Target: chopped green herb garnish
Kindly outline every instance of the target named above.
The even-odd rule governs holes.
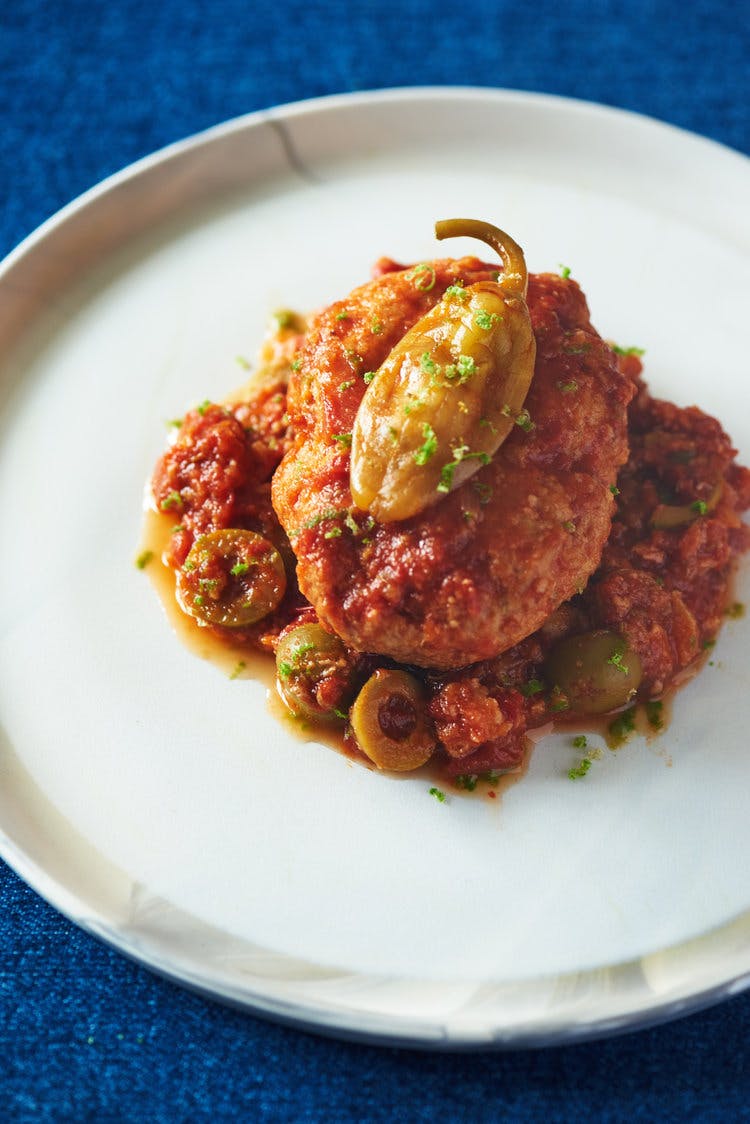
[[[712,638],[706,639],[702,642],[702,648],[705,650],[709,650],[716,646],[716,640]]]
[[[515,424],[528,433],[534,428],[534,424],[528,411],[529,410],[523,409],[515,419]]]
[[[620,494],[619,488],[616,485],[612,484],[608,487],[613,496],[616,496]]]
[[[336,321],[343,321],[349,319],[349,313],[345,311],[340,311],[336,316]]]
[[[207,410],[210,406],[212,404],[210,400],[206,399],[197,407],[197,411],[200,416],[204,416]]]
[[[350,448],[352,441],[352,433],[343,433],[341,434],[334,434],[333,439],[345,448]]]
[[[457,282],[445,289],[445,295],[456,299],[462,302],[467,298],[467,292],[461,282]]]
[[[567,280],[570,276],[571,272],[570,268],[564,265],[560,264],[560,278]]]
[[[230,572],[232,576],[238,577],[244,575],[249,569],[251,565],[247,562],[239,562],[231,567]]]
[[[324,537],[326,539],[331,539],[336,538],[341,536],[343,532],[341,528],[336,526],[325,532]]]
[[[543,691],[544,687],[543,683],[539,679],[533,678],[526,683],[522,685],[518,688],[521,694],[527,697],[531,697]]]
[[[245,357],[240,355],[235,356],[235,361],[242,369],[246,370],[250,370],[251,364]]]
[[[136,565],[138,569],[142,570],[146,568],[155,556],[153,550],[146,549],[140,553],[136,559]]]
[[[587,739],[586,735],[581,734],[574,737],[572,743],[574,747],[579,749],[583,749],[587,748]]]
[[[246,668],[246,662],[243,660],[241,660],[236,664],[229,677],[231,681],[238,678]]]
[[[301,359],[294,359],[290,365],[292,370],[296,372],[301,368]]]
[[[414,460],[418,466],[424,466],[434,454],[437,449],[437,438],[435,432],[429,423],[425,422],[422,426],[422,433],[424,440],[423,444],[413,455]]]
[[[175,419],[170,419],[165,423],[170,427],[176,428],[180,428],[183,424],[184,420],[183,418],[173,418]]]
[[[576,526],[574,522],[569,520],[562,523],[562,527],[571,534],[576,532]]]
[[[370,330],[372,334],[381,334],[383,331],[383,323],[379,319],[375,318],[371,321]]]
[[[575,393],[578,389],[578,382],[574,379],[564,382],[559,380],[556,384],[557,388],[563,393]]]
[[[706,502],[701,500],[698,500],[693,502],[690,506],[692,511],[700,515],[705,515],[708,509]]]
[[[743,603],[736,601],[724,611],[729,618],[736,619],[742,618],[745,614],[745,606]]]
[[[368,371],[363,373],[362,377],[364,382],[367,384],[371,383],[375,376],[376,372],[374,371]]]
[[[429,794],[433,796],[438,802],[443,803],[446,801],[446,796],[444,792],[436,787],[432,786],[429,790]]]
[[[347,380],[339,385],[339,389],[341,393],[349,389],[356,384],[354,380]]]

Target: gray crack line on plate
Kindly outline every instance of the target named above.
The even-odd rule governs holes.
[[[298,152],[285,122],[270,115],[265,119],[277,135],[290,167],[304,180],[310,183],[319,184],[321,180],[305,163],[301,158]]]

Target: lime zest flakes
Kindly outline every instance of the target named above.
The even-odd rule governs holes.
[[[568,280],[571,274],[571,271],[569,267],[560,263],[559,267],[560,273],[560,277],[564,280]]]
[[[447,798],[445,793],[440,789],[434,786],[429,789],[429,794],[435,798],[439,803],[445,803]]]
[[[616,647],[611,657],[608,658],[606,662],[614,667],[623,674],[628,675],[630,670],[627,665],[622,662],[625,651],[625,646],[624,642],[619,642]]]
[[[135,564],[139,570],[143,570],[148,566],[155,556],[154,551],[149,549],[145,549],[136,557]]]
[[[180,491],[173,491],[160,502],[159,506],[161,511],[167,511],[180,509],[181,510],[184,506],[182,497]]]
[[[489,331],[493,328],[495,324],[500,318],[499,314],[495,313],[490,313],[481,308],[475,315],[474,320],[477,326],[484,331]]]
[[[235,680],[240,677],[240,676],[247,666],[245,660],[240,660],[235,666],[229,676],[229,680]]]
[[[634,732],[636,727],[635,723],[636,713],[636,706],[632,706],[622,712],[614,719],[609,724],[608,729],[610,736],[620,742],[624,742],[630,734]]]
[[[465,444],[452,450],[455,459],[443,466],[436,490],[442,494],[449,493],[453,485],[454,474],[460,463],[466,460],[477,459],[483,465],[489,464],[491,458],[486,452],[470,452]]]
[[[629,356],[642,357],[645,353],[645,349],[636,346],[622,347],[616,344],[612,344],[611,349],[616,355],[625,357]]]
[[[437,365],[428,352],[424,352],[420,358],[420,366],[423,371],[428,374],[433,375],[437,374],[438,369]]]
[[[568,770],[568,778],[571,780],[583,779],[589,771],[591,767],[592,761],[590,757],[583,757],[578,765]]]
[[[415,463],[420,466],[424,466],[431,458],[437,450],[437,437],[433,428],[427,421],[422,424],[423,445],[412,455]]]
[[[424,262],[417,265],[410,272],[407,276],[411,280],[415,280],[415,288],[422,292],[428,292],[435,286],[436,276],[434,267],[428,263]]]

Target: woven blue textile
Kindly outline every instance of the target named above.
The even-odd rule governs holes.
[[[66,202],[111,173],[165,144],[252,109],[323,94],[406,85],[483,85],[568,95],[643,112],[750,152],[750,30],[744,5],[648,0],[527,4],[502,0],[438,6],[423,0],[383,6],[364,1],[256,5],[245,0],[110,0],[4,0],[0,16],[0,257]],[[69,924],[0,863],[0,1122],[118,1121],[547,1121],[750,1121],[750,994],[672,1024],[609,1041],[511,1054],[439,1055],[337,1042],[278,1026],[200,999],[149,974]]]

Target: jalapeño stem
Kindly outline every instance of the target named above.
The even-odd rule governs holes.
[[[502,259],[504,268],[500,283],[507,289],[518,290],[521,296],[526,297],[528,274],[523,251],[512,237],[497,227],[485,221],[472,219],[455,218],[436,222],[435,233],[439,240],[455,237],[472,237],[483,241],[497,252]]]

